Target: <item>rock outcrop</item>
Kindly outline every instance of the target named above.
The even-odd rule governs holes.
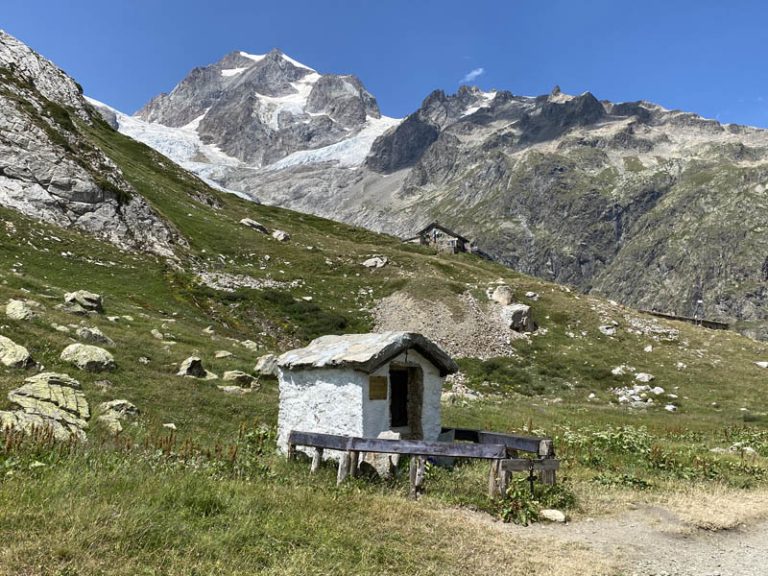
[[[125,248],[147,250],[165,256],[173,256],[172,245],[175,238],[171,230],[131,186],[114,163],[81,133],[80,124],[93,124],[95,113],[83,97],[77,84],[57,67],[5,32],[0,31],[0,205],[19,211],[27,216],[66,228],[75,227]]]
[[[29,433],[36,429],[49,429],[57,440],[66,441],[73,437],[84,441],[90,413],[88,402],[80,389],[80,383],[66,375],[47,372],[28,378],[21,387],[11,391],[8,396],[9,400],[21,408],[17,411],[0,411],[0,428],[9,428]]]

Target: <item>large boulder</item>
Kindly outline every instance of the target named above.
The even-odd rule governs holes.
[[[64,298],[66,307],[69,311],[74,313],[103,312],[103,301],[101,295],[83,290],[79,290],[71,293],[66,293]]]
[[[9,319],[16,320],[29,320],[34,316],[34,312],[25,301],[12,299],[6,304],[6,315]]]
[[[75,343],[66,347],[61,354],[60,359],[73,365],[82,370],[93,372],[98,372],[114,370],[116,366],[113,356],[106,350],[97,346]]]
[[[277,356],[273,354],[267,354],[258,358],[254,370],[256,373],[264,376],[277,376],[278,367],[277,364]]]
[[[113,340],[105,335],[98,327],[81,327],[76,330],[76,334],[79,339],[87,342],[91,342],[97,344],[102,344],[108,346],[114,346],[115,344]]]
[[[80,388],[80,383],[67,375],[48,372],[35,375],[26,379],[21,387],[11,391],[8,395],[9,400],[19,406],[21,410],[0,412],[0,426],[8,427],[28,433],[35,429],[48,428],[57,440],[66,441],[73,437],[85,439],[85,430],[88,426],[90,411],[88,403]]]
[[[514,300],[514,294],[512,288],[507,285],[500,285],[495,288],[492,294],[491,299],[496,302],[504,306],[512,304]]]
[[[30,366],[33,362],[30,354],[26,348],[13,342],[11,339],[0,335],[0,362],[5,366],[22,368]]]
[[[536,326],[533,319],[531,307],[523,304],[511,304],[502,307],[501,314],[502,321],[511,329],[518,332],[532,332],[536,330]]]
[[[209,380],[217,379],[218,376],[206,370],[203,366],[201,358],[193,356],[184,360],[181,364],[178,372],[177,373],[178,376],[198,378]]]

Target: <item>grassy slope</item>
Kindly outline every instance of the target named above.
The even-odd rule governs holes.
[[[450,301],[464,288],[480,295],[487,284],[502,277],[519,294],[532,289],[542,295],[534,307],[544,335],[516,342],[519,358],[489,363],[462,360],[472,385],[491,395],[482,401],[445,407],[445,423],[510,431],[531,429],[556,436],[568,489],[579,496],[583,513],[594,513],[609,499],[653,499],[693,481],[704,485],[763,486],[768,437],[762,430],[764,373],[750,363],[768,356],[766,346],[731,333],[716,333],[681,324],[679,342],[659,342],[627,332],[626,311],[468,256],[440,257],[391,238],[289,211],[255,205],[208,188],[145,147],[100,125],[82,129],[115,160],[135,186],[191,245],[179,251],[181,270],[153,257],[126,253],[73,232],[34,222],[0,209],[0,300],[29,297],[44,305],[40,318],[28,323],[3,320],[2,333],[27,346],[46,369],[75,373],[57,359],[72,337],[51,327],[82,322],[55,308],[66,291],[82,288],[105,294],[106,315],[84,320],[114,338],[118,371],[107,375],[77,374],[92,405],[115,398],[128,398],[143,410],[138,426],[128,428],[118,447],[93,423],[90,445],[71,456],[8,445],[0,451],[0,537],[7,544],[0,553],[0,573],[122,574],[267,573],[451,574],[486,573],[494,562],[535,555],[543,544],[497,538],[491,526],[468,524],[456,505],[500,512],[483,497],[486,469],[467,465],[454,472],[430,471],[428,504],[404,501],[405,485],[358,482],[336,489],[331,468],[310,480],[303,464],[289,465],[270,454],[271,439],[254,430],[275,424],[277,405],[276,383],[265,380],[260,391],[243,397],[225,396],[213,384],[174,377],[175,363],[198,352],[212,371],[250,370],[260,352],[282,349],[329,330],[359,331],[371,328],[366,308],[397,289]],[[680,411],[672,415],[658,408],[631,412],[612,403],[609,388],[630,382],[631,376],[614,377],[609,369],[624,362],[655,375],[657,384],[679,395]],[[282,281],[303,280],[301,287],[272,291],[242,290],[230,295],[197,286],[190,271],[195,267]],[[762,454],[754,459],[712,455],[707,449],[744,439]],[[245,216],[291,233],[292,240],[284,244],[237,224]],[[556,557],[547,565],[518,560],[514,573],[569,573]],[[0,372],[1,393],[19,385],[25,372],[7,369]],[[392,264],[374,272],[358,264],[373,253],[387,255]],[[617,337],[609,338],[597,330],[606,315],[620,323]],[[166,345],[150,336],[153,327],[173,335],[176,345]],[[253,353],[231,339],[256,341],[262,350]],[[581,573],[603,573],[603,565],[590,562]],[[179,429],[174,439],[160,424],[173,421]],[[214,361],[213,352],[224,348],[235,355]],[[228,455],[235,444],[240,452],[234,464]],[[141,355],[152,359],[146,366],[137,361]],[[746,429],[743,407],[751,409]],[[454,539],[455,546],[433,546]],[[213,210],[201,197],[221,206]],[[47,465],[29,469],[34,460]],[[312,303],[294,300],[311,295]]]

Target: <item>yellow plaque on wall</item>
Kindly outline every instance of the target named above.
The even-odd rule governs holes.
[[[387,400],[388,382],[388,378],[385,376],[369,376],[369,400]]]

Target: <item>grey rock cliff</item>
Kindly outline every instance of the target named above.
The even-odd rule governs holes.
[[[203,142],[216,145],[227,154],[251,165],[264,166],[283,158],[296,151],[321,148],[353,136],[363,128],[368,118],[380,118],[377,102],[356,77],[348,75],[323,75],[292,60],[276,49],[265,55],[255,56],[240,52],[231,53],[212,65],[192,70],[170,93],[157,96],[135,115],[145,121],[178,128],[196,122],[196,130]]]
[[[0,205],[12,208],[30,217],[64,227],[75,227],[127,248],[148,250],[166,256],[172,256],[173,233],[126,181],[119,169],[98,149],[81,134],[78,123],[92,124],[94,113],[83,97],[74,81],[52,64],[9,35],[0,30]]]

